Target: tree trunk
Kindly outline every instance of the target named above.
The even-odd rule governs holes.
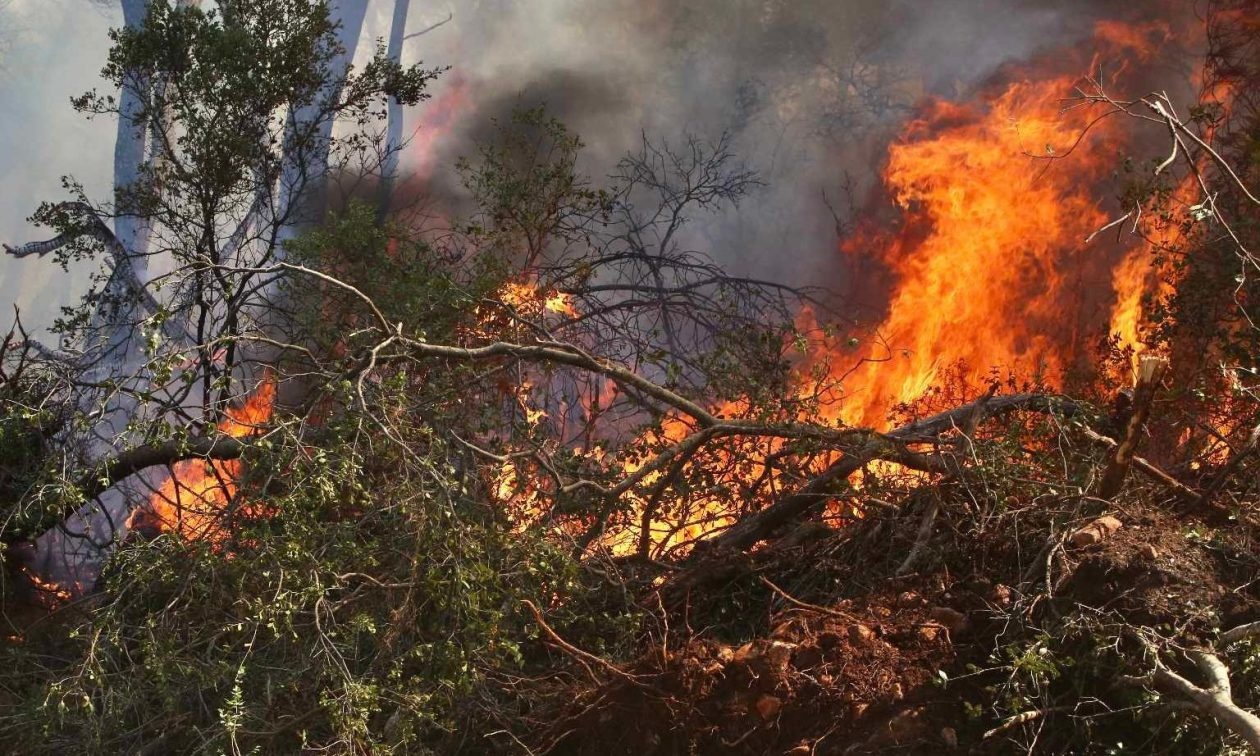
[[[390,98],[387,113],[387,128],[384,159],[381,168],[381,182],[378,189],[377,204],[377,221],[382,224],[389,213],[394,183],[396,178],[402,141],[403,113],[402,107],[396,98]],[[395,0],[394,10],[387,51],[390,61],[401,64],[402,48],[405,36],[406,24],[410,6],[410,0]]]

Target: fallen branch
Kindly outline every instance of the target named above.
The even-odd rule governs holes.
[[[805,515],[833,497],[832,487],[875,459],[882,459],[902,463],[916,469],[929,462],[931,472],[951,472],[950,466],[938,457],[906,452],[903,445],[910,442],[934,441],[943,433],[963,426],[974,427],[983,419],[977,416],[978,408],[986,418],[1019,410],[1069,416],[1079,412],[1079,406],[1070,400],[1055,396],[1040,394],[1018,394],[1002,397],[986,397],[946,412],[898,428],[872,440],[847,454],[795,492],[763,510],[746,517],[711,540],[711,545],[718,548],[748,549],[788,522]]]
[[[540,610],[532,601],[525,599],[521,602],[532,615],[537,625],[551,643],[586,666],[592,664],[617,677],[637,686],[646,687],[637,678],[604,659],[581,649],[564,640],[544,619]]]
[[[122,453],[103,462],[96,470],[80,479],[76,489],[87,499],[91,500],[115,484],[144,469],[156,466],[165,466],[190,459],[229,460],[240,458],[248,445],[238,438],[227,436],[218,436],[213,438],[201,437],[166,442],[162,444],[138,447]]]
[[[81,477],[75,485],[75,489],[80,495],[62,511],[45,519],[63,521],[71,517],[84,501],[91,501],[123,480],[147,468],[170,465],[192,459],[219,460],[239,459],[249,445],[246,441],[228,436],[193,438],[134,448],[103,461],[92,471]],[[7,544],[24,540],[31,534],[26,531],[4,532],[1,540]]]
[[[1204,649],[1192,649],[1186,653],[1209,683],[1206,687],[1201,687],[1165,666],[1155,645],[1144,635],[1134,633],[1154,662],[1154,669],[1145,676],[1125,679],[1129,682],[1154,685],[1175,693],[1200,711],[1213,717],[1229,730],[1244,739],[1253,751],[1260,754],[1260,718],[1233,702],[1228,667],[1213,653]]]
[[[933,525],[940,508],[939,499],[934,496],[929,503],[924,513],[917,533],[915,542],[905,559],[895,572],[896,576],[903,576],[909,573],[920,553],[925,546],[930,537]]]
[[[1038,710],[1032,710],[1019,713],[1005,720],[996,727],[984,732],[981,739],[986,740],[1010,730],[1020,725],[1037,720],[1050,714],[1075,710],[1074,706],[1061,706]]]
[[[1260,621],[1255,621],[1231,629],[1222,633],[1219,640],[1219,644],[1222,648],[1234,644],[1253,636],[1260,636]]]
[[[853,620],[852,615],[837,610],[803,601],[792,596],[767,578],[763,576],[758,576],[761,582],[790,604],[798,608],[840,619]]]

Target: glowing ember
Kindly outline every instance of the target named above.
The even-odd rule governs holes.
[[[76,592],[56,583],[40,577],[30,570],[25,568],[20,571],[32,589],[36,603],[47,608],[53,608],[73,597]],[[17,642],[21,642],[21,637],[17,636]]]

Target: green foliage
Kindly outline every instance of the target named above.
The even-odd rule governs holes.
[[[577,161],[584,143],[560,122],[539,108],[515,110],[507,122],[495,122],[495,138],[480,145],[476,160],[461,159],[456,167],[481,212],[476,229],[499,253],[512,256],[513,262],[525,269],[534,268],[549,245],[558,241],[571,242],[580,238],[585,224],[591,217],[606,213],[609,196],[606,191],[593,189],[577,170]]]
[[[381,445],[355,421],[328,426],[319,448],[278,444],[254,460],[246,497],[262,496],[267,480],[278,479],[267,488],[267,517],[237,522],[227,541],[184,543],[171,536],[127,543],[113,559],[95,609],[56,640],[53,658],[22,648],[5,652],[25,702],[2,731],[9,742],[24,732],[41,732],[47,751],[120,752],[157,739],[173,752],[290,752],[316,746],[342,752],[414,752],[442,739],[455,725],[461,704],[476,697],[488,671],[515,669],[524,663],[533,621],[518,608],[524,598],[545,606],[564,596],[558,622],[572,615],[610,640],[613,625],[593,626],[580,597],[591,592],[569,556],[542,541],[510,532],[500,515],[461,480],[450,452],[421,426],[408,431],[409,449]],[[391,391],[377,397],[392,407],[407,406],[406,391]]]

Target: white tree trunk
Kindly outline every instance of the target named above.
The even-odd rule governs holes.
[[[128,444],[127,423],[158,420],[139,416],[144,410],[134,398],[136,391],[157,392],[160,407],[163,392],[152,385],[154,379],[145,369],[145,341],[141,327],[156,305],[143,288],[147,278],[151,228],[146,218],[119,213],[113,234],[104,233],[112,264],[105,303],[97,308],[82,360],[84,382],[100,384],[114,382],[131,390],[103,394],[97,390],[83,390],[79,403],[81,412],[89,419],[87,433],[64,439],[71,467],[91,467]],[[144,470],[111,487],[57,526],[18,549],[24,566],[34,575],[79,595],[92,589],[113,546],[127,535],[127,520],[133,509],[146,503],[169,475],[164,467]],[[280,244],[320,217],[324,206],[317,192],[323,192],[333,123],[320,115],[318,102],[292,115],[288,130],[314,129],[316,149],[297,152],[286,163],[272,217],[289,219],[279,231]],[[133,117],[142,105],[145,81],[133,78],[120,94],[120,117],[115,147],[115,195],[142,177],[145,161],[154,159],[153,150],[145,150],[149,131]],[[337,98],[347,67],[352,63],[367,9],[367,0],[339,0],[334,7],[334,17],[340,16],[339,41],[344,50],[332,63],[333,76],[324,97]],[[147,10],[147,0],[121,0],[126,26],[142,24]],[[225,250],[228,259],[239,256],[248,225],[260,220],[252,210]],[[45,254],[69,240],[61,239],[13,250],[17,254]],[[190,343],[178,324],[165,333],[165,338]],[[179,0],[179,6],[199,5],[201,0]]]

